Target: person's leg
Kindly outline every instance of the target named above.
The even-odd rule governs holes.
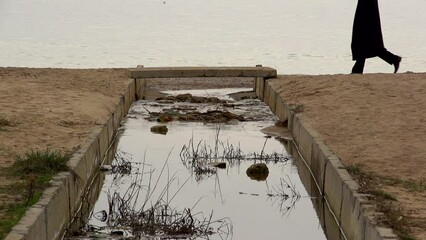
[[[362,74],[364,69],[365,61],[365,59],[357,59],[352,69],[352,74]]]
[[[400,63],[402,59],[401,57],[392,53],[385,49],[377,56],[379,57],[385,61],[389,64],[394,65],[394,73],[396,73],[398,71]]]

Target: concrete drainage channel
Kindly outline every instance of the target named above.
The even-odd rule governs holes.
[[[358,192],[358,185],[343,167],[338,157],[334,155],[317,133],[304,120],[302,116],[298,114],[286,104],[268,82],[268,79],[277,77],[277,73],[275,69],[260,66],[252,67],[234,67],[148,68],[139,67],[129,70],[130,77],[134,79],[129,81],[127,90],[105,125],[97,128],[90,135],[86,143],[70,159],[71,172],[57,174],[52,181],[52,186],[45,190],[40,201],[27,210],[26,214],[5,239],[61,239],[72,220],[78,219],[80,210],[86,206],[91,198],[96,200],[97,196],[88,196],[88,188],[95,181],[101,181],[97,173],[101,164],[110,161],[112,155],[107,152],[114,149],[114,141],[122,120],[129,110],[134,100],[143,98],[146,84],[143,78],[223,77],[252,77],[256,78],[254,89],[258,97],[265,102],[281,121],[286,122],[293,138],[289,148],[291,154],[295,157],[301,179],[311,196],[319,195],[319,198],[312,198],[323,228],[328,239],[397,239],[396,235],[389,229],[378,227],[373,220],[373,216],[379,213],[371,211],[371,207],[366,202],[366,197]],[[340,226],[340,230],[328,226],[336,223]]]

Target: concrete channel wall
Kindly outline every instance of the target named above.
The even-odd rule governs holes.
[[[158,68],[146,68],[140,67],[129,69],[129,80],[125,94],[121,96],[120,100],[115,109],[103,126],[97,127],[89,134],[86,141],[79,150],[72,155],[69,164],[71,172],[62,172],[54,176],[51,182],[51,186],[44,190],[42,196],[38,202],[27,210],[24,216],[5,238],[7,240],[53,240],[63,238],[66,230],[70,225],[73,219],[79,215],[79,211],[82,207],[85,196],[88,192],[88,188],[98,170],[115,138],[120,126],[122,120],[126,115],[135,99],[144,97],[144,83],[143,78],[148,78],[159,77],[163,78],[202,77],[258,77],[262,79],[277,77],[277,73],[275,69],[259,66],[253,67],[204,67]]]
[[[12,230],[6,238],[7,240],[18,239],[44,240],[61,239],[73,218],[77,216],[88,187],[104,158],[108,149],[114,141],[122,120],[125,116],[134,100],[144,96],[145,78],[152,78],[159,77],[163,78],[202,77],[255,77],[254,89],[259,98],[264,101],[281,121],[286,121],[293,138],[293,144],[297,150],[298,157],[308,168],[320,193],[324,198],[343,233],[336,239],[367,240],[398,239],[391,229],[378,227],[374,221],[375,216],[381,214],[372,210],[374,206],[368,205],[366,196],[358,192],[359,186],[351,177],[343,166],[339,158],[331,151],[318,134],[295,109],[285,103],[275,89],[269,84],[267,79],[276,77],[277,73],[275,69],[258,66],[256,67],[238,67],[214,68],[210,67],[170,68],[146,68],[140,67],[129,69],[129,79],[127,91],[121,98],[116,108],[104,125],[94,129],[80,149],[74,153],[70,161],[71,172],[63,172],[56,175],[51,182],[51,186],[44,191],[42,197],[36,204],[29,208],[22,219]],[[335,236],[329,239],[334,240]]]
[[[98,169],[100,164],[104,158],[107,151],[113,141],[119,127],[122,119],[126,114],[134,100],[135,92],[135,87],[134,80],[129,80],[127,89],[125,93],[121,98],[115,110],[110,116],[103,126],[97,127],[90,133],[85,142],[78,151],[73,154],[69,162],[71,172],[62,172],[53,177],[51,181],[51,186],[44,190],[42,196],[38,202],[27,210],[24,216],[6,237],[7,240],[12,239],[25,239],[44,240],[61,239],[72,218],[76,215],[82,203],[83,196],[86,192],[88,183],[89,183]]]
[[[327,236],[332,240],[337,239],[360,240],[396,240],[398,238],[392,229],[377,226],[374,219],[381,214],[374,211],[372,206],[368,204],[367,196],[359,193],[359,186],[349,174],[342,164],[338,156],[333,153],[321,137],[307,122],[301,114],[297,114],[297,110],[291,106],[286,104],[277,92],[268,81],[260,77],[256,79],[256,92],[258,97],[267,104],[270,108],[281,121],[286,122],[293,139],[293,144],[297,150],[296,152],[299,156],[294,158],[302,160],[309,170],[321,195],[331,211],[342,232],[338,237]]]

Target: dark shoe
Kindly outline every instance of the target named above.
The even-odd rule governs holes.
[[[398,69],[399,69],[400,63],[402,59],[401,57],[397,56],[397,58],[395,62],[393,63],[394,67],[394,74],[397,73]]]

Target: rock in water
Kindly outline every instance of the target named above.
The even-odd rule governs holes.
[[[158,125],[151,127],[151,132],[158,134],[161,134],[166,135],[166,134],[168,131],[168,129],[166,125]]]
[[[251,179],[253,180],[262,181],[266,180],[269,174],[269,170],[266,164],[264,163],[258,163],[251,165],[246,171],[247,176]]]

